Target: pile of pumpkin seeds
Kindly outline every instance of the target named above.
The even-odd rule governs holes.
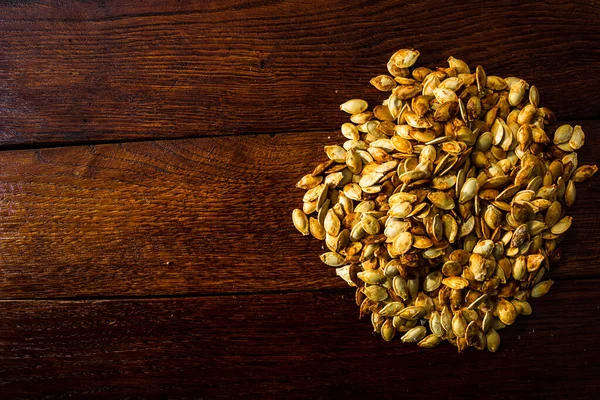
[[[546,132],[546,126],[555,124],[555,115],[547,108],[540,106],[540,96],[536,87],[517,77],[488,76],[481,65],[473,70],[463,61],[450,56],[448,67],[411,69],[420,54],[417,50],[403,49],[393,54],[387,65],[388,73],[371,79],[372,85],[381,92],[390,92],[389,97],[371,110],[365,100],[352,99],[339,106],[351,119],[340,127],[345,143],[324,147],[328,159],[299,180],[297,187],[305,190],[302,209],[295,209],[292,216],[295,227],[302,233],[324,241],[328,251],[320,256],[324,263],[335,268],[338,275],[356,289],[356,301],[361,317],[369,315],[375,331],[389,342],[400,332],[402,342],[414,342],[424,348],[434,348],[445,339],[461,351],[470,346],[495,352],[500,344],[499,330],[514,323],[517,316],[532,314],[529,299],[545,296],[554,282],[543,277],[562,255],[558,244],[573,222],[566,210],[573,205],[576,195],[575,183],[584,181],[597,172],[596,165],[579,165],[576,151],[583,146],[585,136],[581,126],[559,125],[551,138]]]

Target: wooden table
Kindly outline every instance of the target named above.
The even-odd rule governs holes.
[[[586,147],[580,154],[580,162],[600,163],[600,6],[594,1],[523,3],[515,0],[480,3],[464,1],[295,1],[205,0],[94,1],[4,0],[0,2],[0,255],[0,398],[229,398],[238,396],[268,398],[442,398],[472,396],[484,398],[599,398],[600,280],[600,186],[597,178],[577,186],[579,200],[573,209],[574,225],[565,243],[563,263],[550,273],[556,283],[548,296],[532,302],[534,313],[502,332],[502,348],[497,354],[470,350],[460,355],[450,344],[431,351],[373,337],[368,320],[359,320],[352,290],[317,259],[322,245],[298,234],[290,224],[290,210],[300,205],[301,192],[291,188],[302,174],[323,159],[322,145],[340,141],[339,126],[346,118],[337,105],[354,96],[381,102],[381,95],[369,85],[369,78],[385,71],[385,63],[396,49],[415,46],[422,52],[421,65],[441,65],[451,55],[485,66],[489,74],[520,76],[539,87],[543,102],[564,122],[582,125],[587,135]]]

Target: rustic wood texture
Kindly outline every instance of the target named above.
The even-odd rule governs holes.
[[[398,339],[388,344],[373,335],[368,318],[358,321],[356,306],[350,290],[325,292],[151,300],[74,301],[0,301],[0,386],[4,398],[123,398],[126,392],[128,398],[354,398],[395,397],[428,399],[473,397],[491,399],[520,398],[526,393],[527,398],[597,398],[600,392],[597,338],[600,332],[596,317],[600,303],[598,280],[558,282],[546,297],[532,301],[534,313],[528,317],[520,317],[514,325],[501,331],[502,350],[495,354],[473,350],[460,354],[447,342],[434,350],[423,350],[413,345],[402,345]]]
[[[352,2],[341,0],[305,1],[261,1],[235,0],[186,2],[171,0],[135,2],[112,0],[97,2],[84,0],[64,2],[3,0],[0,21],[0,145],[11,146],[94,141],[131,140],[248,133],[335,130],[343,118],[336,106],[348,98],[363,97],[372,102],[381,102],[381,95],[369,85],[369,77],[386,72],[385,64],[394,50],[412,45],[422,51],[421,65],[443,65],[450,54],[485,67],[490,74],[521,76],[539,87],[545,103],[562,118],[594,118],[600,116],[600,74],[599,30],[600,10],[595,1],[525,3],[517,0],[473,4],[469,1],[438,1],[398,2],[393,0]]]
[[[2,204],[0,208],[0,229],[2,233],[3,262],[0,280],[2,298],[30,298],[87,296],[196,294],[334,288],[344,287],[345,283],[335,277],[333,269],[322,264],[318,258],[323,244],[310,237],[302,237],[291,225],[291,209],[301,206],[303,191],[293,189],[295,182],[326,157],[321,146],[343,139],[339,132],[226,137],[0,152]],[[599,277],[600,252],[595,251],[600,235],[599,185],[578,184],[578,201],[572,211],[575,223],[565,242],[565,259],[552,275],[556,278]],[[580,163],[599,163],[600,138],[590,133],[587,144],[580,155]],[[582,122],[587,132],[598,132],[600,122]]]
[[[448,343],[431,352],[374,337],[368,318],[359,322],[352,290],[318,259],[323,244],[299,234],[291,225],[291,210],[301,205],[302,190],[292,189],[297,180],[323,158],[322,145],[341,141],[339,126],[347,117],[337,105],[350,98],[361,97],[376,105],[385,97],[368,84],[371,77],[386,72],[385,63],[396,49],[413,46],[422,52],[419,65],[441,66],[450,55],[484,66],[489,75],[520,76],[539,87],[543,101],[562,121],[582,124],[588,138],[579,163],[600,163],[600,48],[600,7],[593,0],[528,2],[514,0],[480,3],[465,1],[300,1],[202,0],[94,1],[0,0],[0,379],[0,399],[113,398],[318,398],[599,398],[598,359],[600,284],[600,178],[577,185],[578,200],[571,212],[575,221],[564,243],[564,258],[550,273],[556,283],[546,297],[532,301],[534,313],[501,332],[503,344],[498,354],[470,350],[460,355]]]

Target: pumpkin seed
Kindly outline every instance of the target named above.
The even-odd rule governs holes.
[[[423,326],[416,326],[405,333],[401,338],[402,342],[407,343],[413,343],[421,341],[426,335],[427,332],[425,327]]]
[[[345,257],[338,253],[334,252],[329,252],[322,254],[320,257],[323,263],[327,265],[337,267],[341,266],[344,262],[345,261]]]
[[[468,281],[468,280],[458,276],[449,276],[451,277],[444,278],[442,281],[443,284],[453,289],[462,289],[467,287],[469,282]]]
[[[388,296],[386,289],[381,286],[377,285],[371,285],[373,286],[369,286],[365,287],[364,292],[368,299],[372,300],[377,302],[385,300]]]
[[[580,183],[578,182],[583,182],[588,179],[592,176],[598,171],[598,167],[595,165],[583,165],[575,170],[572,176],[572,180],[575,182]]]
[[[370,80],[370,83],[376,88],[381,91],[389,91],[396,87],[396,82],[393,77],[391,77],[387,75],[380,75],[376,77],[375,77]]]
[[[414,306],[410,306],[401,310],[398,315],[399,316],[407,320],[417,320],[423,316],[424,316],[426,311],[423,307]]]
[[[531,297],[536,298],[542,297],[543,296],[548,293],[548,292],[550,288],[553,284],[554,283],[551,279],[547,281],[541,282],[536,285],[531,291]]]
[[[572,217],[570,216],[566,216],[561,219],[554,225],[550,229],[553,234],[562,234],[567,231],[570,227],[572,223]]]
[[[498,333],[492,328],[487,332],[486,337],[486,344],[487,350],[493,353],[497,351],[500,345],[500,337]]]
[[[398,316],[400,311],[404,308],[404,304],[401,302],[393,302],[389,303],[379,311],[380,315],[387,317],[391,317]]]
[[[405,278],[399,275],[398,275],[393,278],[393,288],[394,292],[404,300],[408,300],[410,297],[408,286],[407,282]]]
[[[426,292],[430,292],[435,290],[440,287],[440,286],[442,282],[442,272],[440,271],[434,271],[427,275],[424,280],[423,284],[423,288]]]
[[[508,325],[513,324],[517,316],[516,310],[513,304],[505,299],[501,298],[497,299],[496,308],[498,315],[498,317],[503,324]]]
[[[308,219],[306,215],[302,210],[298,209],[294,209],[292,215],[293,223],[297,230],[303,234],[304,235],[308,235],[309,233],[309,226]]]
[[[368,108],[368,104],[366,101],[359,99],[352,99],[340,105],[341,110],[353,115],[358,114],[363,112]]]
[[[445,192],[441,191],[432,192],[427,195],[428,199],[437,207],[443,210],[450,210],[454,209],[455,205],[454,199],[449,195]]]
[[[391,56],[390,60],[396,67],[401,68],[408,68],[412,66],[416,61],[420,54],[420,52],[416,50],[408,49],[399,50]]]
[[[467,323],[467,322],[463,315],[460,311],[454,313],[454,315],[452,319],[452,331],[456,337],[464,337],[466,333]]]
[[[487,344],[486,336],[482,330],[476,322],[472,320],[468,325],[466,329],[465,338],[467,342],[467,345],[472,346],[479,350],[485,349]]]
[[[393,325],[393,321],[390,319],[386,319],[384,323],[381,326],[380,331],[382,338],[386,341],[390,341],[394,338],[396,333],[396,329]]]
[[[429,335],[424,338],[419,342],[418,341],[418,346],[422,348],[432,348],[436,347],[441,343],[443,339],[442,338],[432,334],[433,335]]]

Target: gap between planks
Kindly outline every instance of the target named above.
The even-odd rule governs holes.
[[[354,287],[345,287],[343,288],[313,289],[299,290],[270,290],[246,292],[199,293],[194,293],[167,295],[145,295],[137,296],[133,295],[127,296],[74,296],[60,297],[2,298],[0,296],[0,303],[5,302],[30,302],[34,301],[45,302],[67,302],[114,301],[120,301],[129,300],[136,301],[155,300],[190,299],[214,297],[243,297],[273,295],[286,295],[308,293],[354,293]],[[554,278],[551,275],[547,278],[559,282],[586,281],[597,281],[600,285],[600,274],[596,274],[587,276]]]
[[[273,137],[286,134],[315,133],[329,132],[326,130],[317,130],[313,129],[311,130],[276,132],[266,132],[262,133],[250,132],[244,132],[232,134],[215,134],[186,137],[142,138],[115,140],[76,141],[70,142],[59,142],[11,144],[4,145],[0,143],[0,152],[16,151],[23,150],[34,150],[58,148],[76,147],[80,146],[85,147],[100,145],[137,143],[152,142],[175,141],[179,141],[201,139],[209,138],[232,137],[260,136],[267,135]],[[338,131],[329,131],[335,133]]]
[[[209,138],[232,137],[260,136],[269,135],[272,137],[289,134],[312,133],[325,133],[338,134],[339,130],[327,131],[329,130],[307,129],[306,130],[296,131],[268,132],[244,132],[229,134],[224,133],[183,137],[145,138],[141,138],[117,140],[95,140],[64,142],[60,142],[9,144],[4,145],[0,142],[0,152],[43,149],[75,147],[79,146],[86,147],[99,145],[137,143],[150,142],[176,141],[191,140]],[[557,120],[553,125],[557,125],[563,123],[568,123],[575,121],[583,123],[595,121],[600,121],[600,118],[570,118],[563,120]],[[66,135],[73,133],[64,133]]]

